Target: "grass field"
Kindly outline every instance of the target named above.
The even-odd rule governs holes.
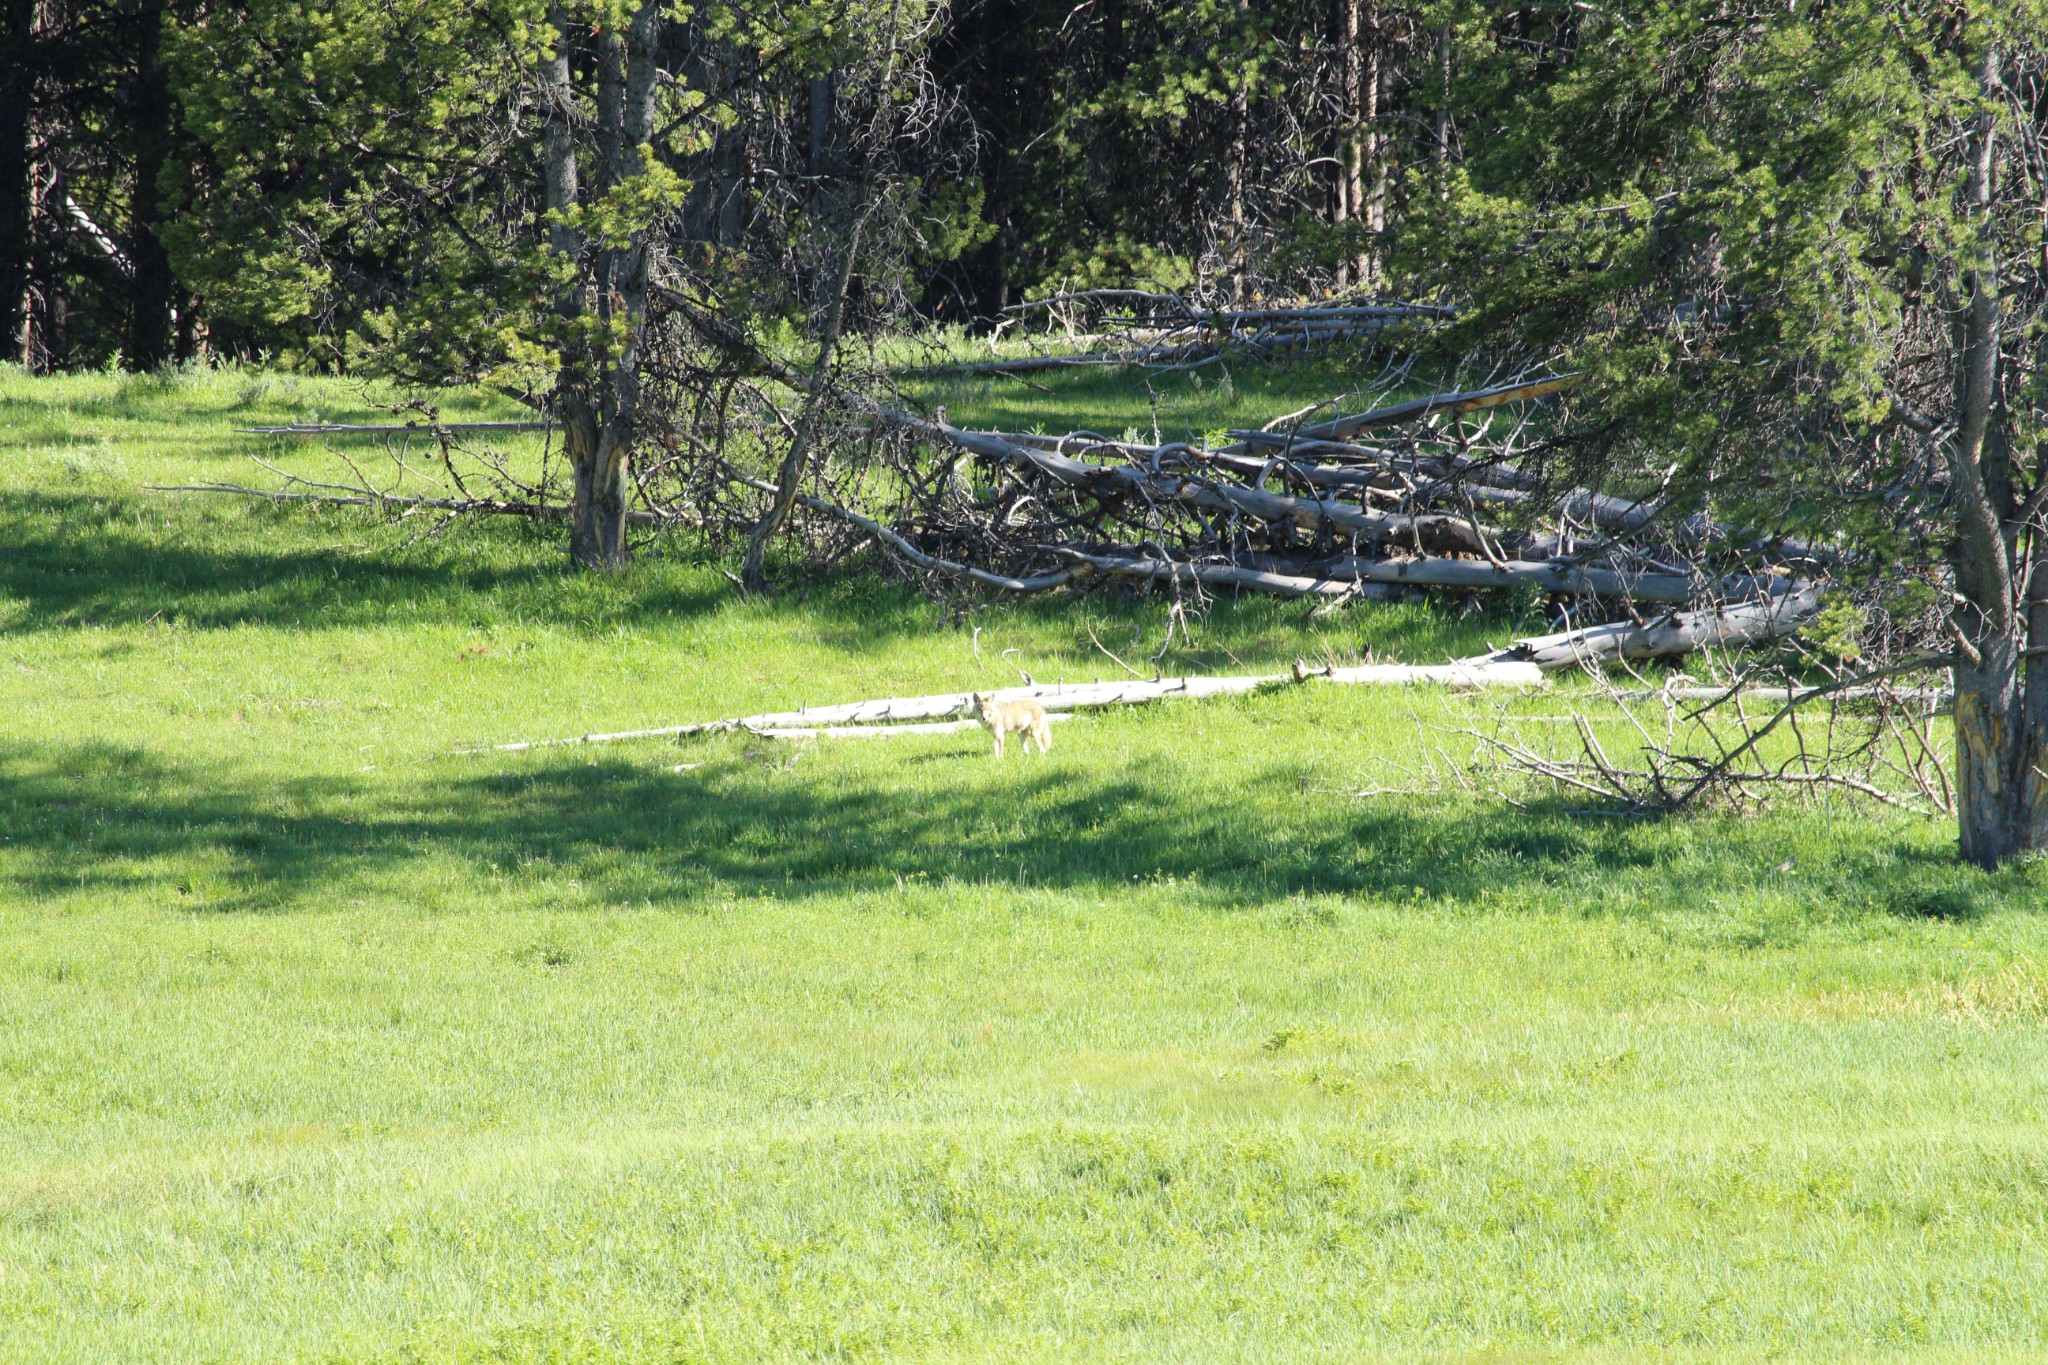
[[[1367,795],[1488,701],[1329,687],[1089,716],[1058,728],[1051,758],[995,763],[976,735],[804,748],[739,737],[453,758],[459,745],[690,720],[776,706],[1116,672],[1088,640],[1149,653],[1164,628],[1157,604],[1101,598],[994,608],[968,620],[861,578],[747,604],[686,543],[656,545],[616,579],[567,574],[556,531],[500,522],[427,537],[363,514],[148,493],[142,483],[266,479],[249,455],[328,469],[331,454],[231,434],[247,422],[373,415],[373,396],[336,382],[225,371],[154,379],[0,377],[0,1359],[26,1361],[1459,1360],[2035,1360],[2048,1345],[2048,868],[1959,869],[1944,826],[1862,807],[1662,823],[1588,819],[1452,791]],[[1436,661],[1507,637],[1515,622],[1399,606],[1308,622],[1300,606],[1260,601],[1215,609],[1170,669],[1277,670],[1299,655]],[[955,420],[1147,428],[1156,402],[1186,431],[1275,414],[1336,388],[1337,375],[1295,369],[1148,395],[1127,378],[945,391]]]

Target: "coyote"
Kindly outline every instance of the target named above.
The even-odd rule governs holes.
[[[1046,711],[1039,702],[1032,700],[997,702],[993,693],[974,693],[972,699],[982,724],[993,732],[996,757],[1000,759],[1004,753],[1006,732],[1016,731],[1024,735],[1023,745],[1027,751],[1034,739],[1042,755],[1050,752],[1050,731]]]

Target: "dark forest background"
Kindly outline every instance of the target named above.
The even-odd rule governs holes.
[[[1415,167],[1460,155],[1450,88],[1451,17],[1357,1],[1148,3],[1144,0],[963,0],[937,16],[923,40],[921,75],[949,104],[939,147],[924,154],[945,161],[946,210],[958,219],[945,256],[920,260],[914,301],[932,319],[985,325],[1031,294],[1137,281],[1243,295],[1374,288]],[[224,177],[218,125],[196,126],[230,98],[260,107],[267,93],[196,57],[222,34],[268,33],[289,43],[272,5],[150,0],[4,0],[0,89],[0,356],[39,371],[115,364],[139,370],[202,353],[322,356],[314,342],[336,322],[330,311],[221,286],[219,219],[207,202]],[[831,175],[839,72],[822,50],[754,73],[818,175]],[[684,216],[677,233],[715,242],[751,232],[748,175],[762,128],[731,123],[705,142],[667,152],[697,185],[724,174],[740,187],[715,210]],[[382,25],[380,63],[426,92],[446,51],[409,28],[401,5]],[[322,175],[321,157],[349,148],[315,148],[273,174],[273,215],[292,213],[295,178]],[[723,16],[721,22],[829,29],[840,6],[807,6],[805,12]],[[1534,31],[1571,20],[1568,8],[1527,18],[1533,51],[1559,35]],[[289,120],[293,92],[277,90],[276,115]],[[501,171],[538,175],[538,158]]]

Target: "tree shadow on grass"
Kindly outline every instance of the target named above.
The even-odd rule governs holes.
[[[474,523],[447,537],[419,540],[363,509],[224,503],[178,514],[167,529],[129,497],[0,492],[0,604],[13,600],[9,634],[166,622],[197,630],[255,626],[308,629],[518,620],[601,633],[623,626],[662,626],[728,609],[800,621],[809,641],[855,656],[889,640],[941,630],[939,609],[912,588],[863,567],[803,582],[769,600],[741,604],[721,575],[683,538],[668,540],[622,575],[592,575],[567,568],[561,527],[501,519]],[[1044,671],[1048,642],[1083,673],[1120,675],[1090,634],[1098,629],[1140,661],[1163,632],[1168,599],[1113,589],[1084,599],[1006,601],[974,620],[996,634],[978,644],[992,659],[1007,640],[1037,641],[1032,667]],[[1304,635],[1299,604],[1261,598],[1219,604],[1161,667],[1182,671],[1248,672],[1239,656],[1292,655],[1317,644]],[[1364,640],[1405,659],[1449,657],[1484,647],[1486,622],[1415,605],[1364,607],[1333,629],[1353,654]],[[964,616],[955,621],[964,654],[974,640]],[[350,544],[367,536],[384,536],[388,543]]]
[[[708,582],[688,582],[676,575],[652,576],[627,591],[595,583],[596,594],[559,591],[577,580],[554,562],[532,531],[486,549],[437,545],[405,552],[360,554],[348,546],[316,543],[337,531],[359,533],[373,525],[362,513],[238,507],[221,544],[197,535],[182,538],[151,534],[119,500],[14,493],[0,496],[0,525],[9,549],[0,559],[0,595],[27,602],[28,616],[14,630],[49,630],[170,620],[201,629],[255,624],[301,628],[554,614],[612,624],[622,615],[667,619],[704,612],[724,596]]]
[[[1010,774],[984,762],[922,769],[915,786],[892,789],[842,773],[806,774],[734,746],[686,773],[614,759],[533,757],[492,773],[433,765],[400,779],[326,776],[270,784],[186,771],[139,750],[98,744],[0,747],[0,888],[28,897],[146,897],[172,907],[230,911],[319,909],[343,897],[414,900],[417,886],[439,886],[446,904],[647,904],[685,908],[745,896],[797,900],[898,887],[997,884],[1101,895],[1137,887],[1168,887],[1173,904],[1218,911],[1305,895],[1502,909],[1543,908],[1626,914],[1715,905],[1756,889],[1769,829],[1735,834],[1703,861],[1701,836],[1453,804],[1298,803],[1276,819],[1271,800],[1215,800],[1172,783],[1069,767]],[[1895,845],[1879,835],[1812,874],[1814,912],[1890,910],[1902,886],[1945,886],[1952,869],[1893,858]],[[2015,882],[1985,885],[1985,905],[2036,893]],[[1277,771],[1248,775],[1245,787],[1296,780]]]

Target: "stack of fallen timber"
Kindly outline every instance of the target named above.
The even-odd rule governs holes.
[[[1501,687],[1525,688],[1544,685],[1543,670],[1527,662],[1467,663],[1426,666],[1387,664],[1313,668],[1298,662],[1290,673],[1234,676],[1192,676],[1105,682],[1034,684],[993,690],[995,702],[1035,700],[1055,719],[1077,710],[1237,695],[1316,682],[1334,685],[1397,686],[1438,685],[1459,691]],[[973,709],[975,693],[954,693],[884,698],[641,729],[599,733],[556,739],[521,741],[456,751],[461,754],[508,752],[664,738],[670,739],[737,731],[765,738],[871,738],[948,733],[975,729],[981,721],[961,718]]]
[[[929,581],[962,580],[1013,593],[1083,588],[1101,580],[1145,583],[1178,594],[1257,592],[1337,603],[1508,588],[1547,603],[1564,625],[1579,613],[1601,624],[1516,644],[1496,658],[1553,669],[1761,644],[1793,634],[1816,615],[1825,547],[1737,532],[1698,512],[1675,516],[1657,487],[1630,492],[1550,485],[1544,472],[1544,437],[1531,409],[1578,381],[1569,373],[1434,394],[1304,423],[1300,415],[1212,442],[1145,442],[1080,431],[1059,435],[976,430],[858,398],[853,409],[941,457],[911,469],[912,497],[893,514],[872,514],[808,492],[798,501],[861,532],[906,568]],[[774,486],[736,473],[732,478],[767,492]]]
[[[1282,432],[1241,432],[1230,444],[1143,443],[1080,432],[1057,436],[962,429],[943,420],[874,406],[872,416],[955,454],[971,456],[999,478],[993,487],[969,488],[958,477],[938,481],[935,503],[896,522],[893,537],[926,555],[971,565],[990,555],[944,556],[948,511],[989,531],[981,550],[1008,546],[1011,558],[1040,558],[1035,571],[1003,573],[1036,589],[1072,580],[1075,566],[1156,576],[1179,572],[1192,581],[1224,566],[1304,582],[1470,589],[1524,585],[1549,593],[1668,604],[1757,596],[1771,579],[1751,572],[1704,579],[1696,562],[1654,552],[1627,539],[1649,531],[1677,546],[1713,546],[1730,538],[1700,514],[1666,520],[1658,496],[1627,497],[1577,487],[1550,491],[1503,450],[1480,456],[1433,448],[1435,436],[1367,446],[1355,439],[1376,429],[1461,418],[1564,391],[1578,378],[1566,375],[1430,396]],[[1545,526],[1509,527],[1500,515],[1543,510]],[[1070,528],[1057,539],[1029,534],[1040,517]],[[1470,451],[1480,444],[1465,431],[1440,442]],[[1162,536],[1163,523],[1177,519],[1197,537]],[[1786,554],[1812,555],[1813,546],[1784,541]]]
[[[1372,300],[1293,306],[1203,307],[1175,294],[1134,290],[1105,289],[1073,292],[1011,306],[1005,311],[1013,315],[1084,310],[1097,315],[1095,328],[1086,333],[1067,332],[1067,343],[1090,345],[1093,349],[930,366],[921,373],[1017,374],[1072,367],[1142,367],[1172,369],[1211,364],[1231,354],[1253,360],[1342,342],[1384,339],[1390,331],[1446,321],[1455,311],[1446,306]],[[1125,311],[1103,311],[1121,304]]]

